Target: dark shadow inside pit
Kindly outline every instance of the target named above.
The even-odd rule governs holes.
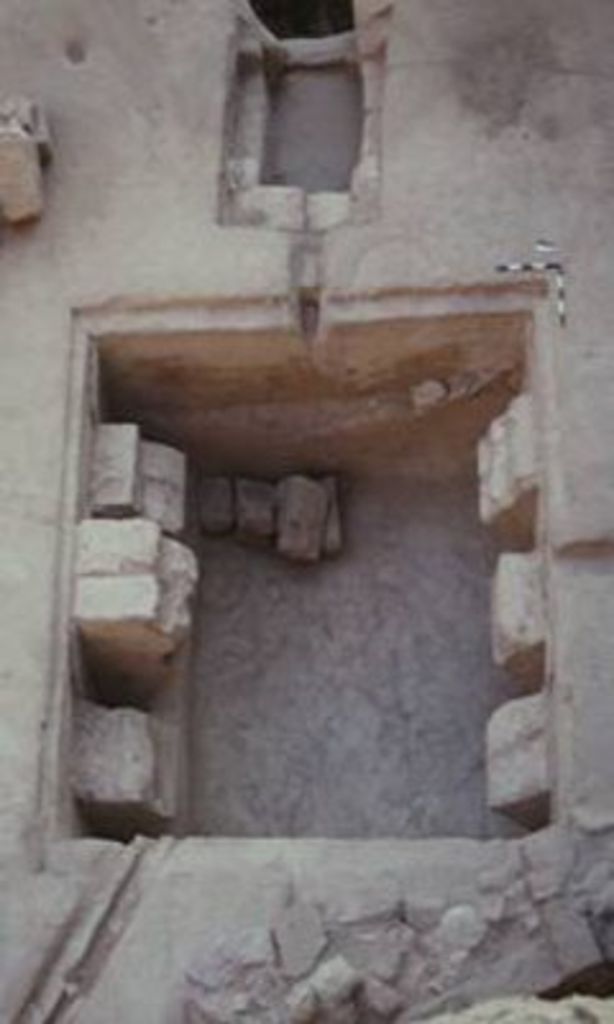
[[[251,5],[255,13],[270,30],[280,38],[299,37],[320,37],[348,31],[354,27],[353,0],[251,0]]]

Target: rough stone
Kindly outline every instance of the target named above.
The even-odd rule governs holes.
[[[499,559],[493,587],[493,651],[495,662],[522,678],[525,688],[539,689],[543,683],[546,627],[542,575],[542,563],[540,555],[536,553],[520,554],[504,554]]]
[[[0,126],[0,215],[10,223],[20,223],[38,218],[43,213],[43,189],[42,174],[37,144],[34,139],[20,128]]]
[[[488,800],[492,809],[505,813],[532,828],[544,826],[548,816],[550,786],[546,739],[547,717],[547,700],[544,694],[537,694],[507,702],[498,709],[490,719],[487,732]]]
[[[306,477],[296,475],[287,478],[279,486],[278,540],[277,545],[279,552],[291,561],[310,563],[316,562],[320,558],[328,505],[327,491],[317,482]]]
[[[340,1007],[351,999],[361,985],[362,981],[360,974],[351,966],[343,956],[339,955],[322,964],[310,978],[310,984],[315,992],[319,1004],[325,1012],[330,1012]]]
[[[492,423],[487,435],[481,440],[478,449],[478,466],[480,482],[480,517],[486,525],[495,526],[510,546],[530,543],[534,536],[539,480],[537,448],[533,416],[533,403],[530,395],[522,394],[512,401],[506,412]]]
[[[140,461],[140,431],[136,424],[102,424],[97,427],[94,439],[90,483],[90,500],[91,514],[95,516],[116,517],[138,515],[142,510],[142,483]]]
[[[97,519],[86,519],[78,525],[76,565],[77,575],[84,577],[106,577],[156,574],[161,550],[161,533],[158,525],[146,519],[111,520]]]
[[[186,479],[186,459],[183,453],[170,446],[144,440],[141,444],[141,462],[143,478],[143,509],[145,516],[158,523],[164,532],[173,535],[181,534],[185,525]]]
[[[160,824],[172,816],[173,809],[161,799],[157,778],[159,769],[149,716],[132,708],[106,709],[87,702],[80,702],[75,709],[73,742],[71,762],[71,774],[75,795],[93,823],[107,834],[122,836],[136,831],[149,819]]]
[[[240,539],[247,542],[264,543],[270,542],[275,533],[276,519],[276,486],[263,481],[249,480],[238,480],[236,486],[237,518],[237,532]]]
[[[234,488],[231,480],[223,477],[206,477],[201,480],[199,492],[199,518],[201,527],[205,533],[213,535],[222,535],[231,532],[235,524]]]
[[[178,541],[164,537],[161,542],[159,569],[161,596],[159,612],[159,624],[164,633],[173,637],[178,641],[189,631],[192,619],[191,602],[198,582],[199,572],[198,562],[192,550]]]

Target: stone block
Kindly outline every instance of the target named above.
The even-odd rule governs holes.
[[[316,562],[320,557],[329,501],[326,489],[315,481],[303,476],[295,475],[282,481],[279,485],[278,550],[282,555],[293,561],[308,563]]]
[[[332,476],[324,479],[322,485],[327,493],[328,503],[323,542],[323,551],[326,556],[333,557],[341,553],[343,544],[338,482],[336,478]]]
[[[146,517],[158,523],[166,534],[177,535],[183,531],[185,523],[187,461],[185,455],[173,447],[155,442],[143,441],[141,445],[141,465],[143,477],[143,510]]]
[[[88,702],[81,702],[75,707],[71,767],[73,791],[93,827],[101,834],[119,838],[128,838],[140,831],[158,833],[172,817],[174,809],[167,796],[162,798],[162,790],[173,793],[173,787],[160,787],[160,773],[163,769],[157,750],[155,728],[148,715],[131,708],[108,709]]]
[[[538,553],[515,553],[502,555],[499,559],[493,586],[492,630],[493,654],[495,662],[519,676],[527,689],[539,689],[543,683],[545,655],[546,621],[542,576],[542,560]]]
[[[546,738],[548,702],[545,694],[541,693],[507,702],[492,715],[487,728],[487,758],[488,802],[491,809],[504,813],[530,828],[543,827],[548,821],[551,788]]]
[[[309,984],[315,993],[318,1005],[326,1013],[331,1013],[337,1010],[344,1004],[350,1002],[362,984],[361,975],[355,969],[343,956],[338,955],[324,963],[316,970],[309,980]]]
[[[196,588],[199,576],[199,569],[196,557],[190,548],[173,539],[162,538],[159,568],[161,592],[161,599],[158,618],[159,626],[166,635],[172,636],[177,642],[189,632],[191,624],[191,611],[190,604]]]
[[[478,449],[478,465],[480,484],[480,517],[484,523],[497,529],[509,547],[533,545],[539,482],[537,449],[531,396],[523,393],[512,402],[505,413],[493,422],[486,436],[480,441]]]
[[[0,214],[7,222],[16,224],[37,218],[43,213],[43,195],[42,172],[38,150],[35,140],[20,128],[0,126]]]
[[[137,518],[124,520],[104,519],[87,519],[81,522],[77,528],[76,572],[80,576],[105,576],[156,575],[161,549],[161,531],[157,524],[145,519]]]
[[[199,519],[201,528],[206,534],[221,535],[231,532],[235,524],[235,510],[233,482],[229,479],[221,477],[206,477],[201,480],[199,491]]]
[[[118,517],[138,515],[142,509],[142,487],[139,428],[136,424],[101,424],[95,432],[90,480],[90,504],[91,514],[95,516]]]
[[[52,143],[49,127],[44,111],[36,102],[25,96],[18,95],[4,98],[0,102],[0,130],[19,130],[33,139],[37,147],[40,161],[43,165],[49,162],[52,156]]]
[[[276,523],[276,517],[277,495],[275,486],[266,482],[245,479],[237,481],[236,492],[237,531],[240,538],[248,542],[265,543],[271,541],[275,533]]]

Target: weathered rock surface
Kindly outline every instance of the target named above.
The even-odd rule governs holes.
[[[96,429],[93,446],[92,463],[90,473],[90,503],[92,515],[112,517],[138,515],[142,509],[142,490],[140,433],[137,424],[100,424]]]
[[[279,486],[278,542],[278,551],[288,559],[296,562],[311,563],[316,562],[320,556],[329,503],[329,497],[325,488],[315,481],[303,476],[295,475],[284,479]]]
[[[548,711],[548,702],[545,694],[541,693],[504,703],[491,717],[487,731],[487,769],[489,806],[495,810],[503,812],[532,828],[543,826],[548,821],[550,786],[546,735]]]

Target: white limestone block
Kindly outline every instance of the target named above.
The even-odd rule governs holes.
[[[480,517],[485,524],[496,527],[513,538],[518,537],[524,540],[532,538],[534,531],[539,481],[537,448],[531,396],[523,393],[513,401],[503,415],[494,421],[485,437],[480,441],[478,449],[478,466],[480,482]]]
[[[547,823],[549,813],[550,783],[546,739],[548,704],[545,694],[540,693],[507,702],[492,715],[487,728],[487,766],[488,802],[491,809],[504,813],[530,828],[539,828]]]
[[[505,554],[499,558],[493,588],[492,629],[493,653],[495,662],[518,675],[528,687],[539,688],[543,681],[546,633],[546,620],[542,576],[542,560],[538,552]]]
[[[34,219],[43,213],[43,196],[42,173],[37,145],[34,139],[20,128],[0,126],[0,216],[10,223],[18,223]]]
[[[158,523],[164,532],[173,535],[181,533],[185,525],[187,460],[184,454],[171,446],[143,440],[141,444],[141,466],[143,477],[143,510],[146,517]]]
[[[97,429],[94,440],[90,484],[90,503],[92,515],[115,517],[137,515],[142,509],[141,449],[138,425],[134,424],[100,424]]]
[[[195,592],[199,575],[198,561],[189,547],[169,538],[162,538],[160,568],[161,601],[159,612],[159,626],[164,633],[178,640],[189,631],[192,617],[190,603]]]
[[[161,551],[161,530],[157,523],[141,518],[131,519],[87,519],[81,522],[78,527],[76,570],[79,576],[120,576],[156,574]]]
[[[108,634],[110,627],[120,635],[125,632],[126,628],[134,624],[142,624],[155,628],[157,624],[157,620],[161,597],[160,587],[156,576],[152,574],[136,574],[119,576],[83,576],[78,578],[76,589],[75,618],[83,633],[94,636],[98,631]]]
[[[74,793],[94,825],[104,832],[121,838],[169,820],[174,812],[173,799],[174,787],[161,783],[164,770],[163,759],[159,756],[155,724],[148,715],[132,708],[109,709],[87,702],[80,702],[75,709],[74,717],[71,774]]]

